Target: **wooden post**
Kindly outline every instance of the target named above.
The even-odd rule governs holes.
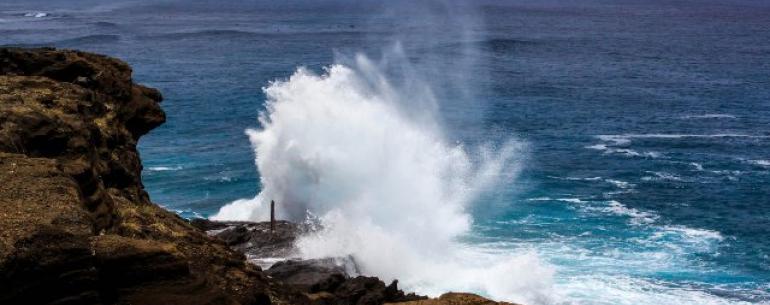
[[[270,227],[271,233],[274,232],[275,228],[275,204],[273,200],[271,200],[270,207],[270,213],[271,217],[270,218]]]

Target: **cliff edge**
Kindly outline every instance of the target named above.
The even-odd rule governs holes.
[[[123,62],[108,57],[75,51],[47,49],[0,49],[0,304],[288,304],[305,303],[303,296],[267,279],[257,267],[245,262],[244,257],[189,225],[187,221],[151,203],[141,181],[142,165],[135,146],[139,138],[165,121],[165,115],[159,105],[161,94],[156,90],[132,83],[132,69]]]
[[[345,304],[374,305],[390,302],[411,301],[415,304],[498,304],[476,296],[465,294],[450,294],[432,300],[399,291],[395,281],[387,286],[377,278],[360,276],[352,278],[318,269],[312,265],[290,261],[278,264],[266,272],[247,262],[244,254],[235,250],[276,253],[291,243],[291,235],[284,240],[269,236],[246,236],[253,224],[239,224],[218,239],[210,236],[202,229],[152,203],[141,181],[142,165],[136,147],[139,138],[165,121],[165,115],[159,105],[162,99],[159,91],[133,83],[131,68],[124,62],[104,56],[71,50],[0,48],[0,304]],[[239,240],[261,240],[263,248],[239,246]]]

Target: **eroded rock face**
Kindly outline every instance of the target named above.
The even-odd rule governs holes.
[[[159,105],[160,92],[133,83],[129,66],[120,61],[103,56],[74,51],[47,49],[0,49],[0,304],[305,304],[310,301],[306,296],[266,277],[258,267],[246,263],[243,255],[214,240],[179,217],[151,203],[141,181],[141,163],[136,147],[138,138],[164,122],[165,116]]]
[[[94,232],[112,227],[116,219],[112,197],[105,194],[108,189],[120,192],[120,196],[137,203],[149,204],[149,199],[141,184],[141,162],[135,148],[139,137],[165,121],[165,115],[159,105],[161,98],[159,91],[134,84],[131,80],[131,70],[125,63],[98,55],[73,51],[5,49],[0,50],[0,151],[57,160],[61,170],[73,177],[79,185],[84,204],[94,218]]]
[[[98,280],[98,273],[95,268],[89,239],[92,235],[92,222],[89,213],[80,206],[79,190],[76,182],[58,168],[54,160],[28,157],[16,154],[0,153],[0,304],[43,304],[56,301],[66,297],[74,297],[86,304],[99,302],[99,295],[95,285]]]

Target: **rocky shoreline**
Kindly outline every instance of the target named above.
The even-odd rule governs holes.
[[[276,233],[266,234],[264,223],[221,223],[199,220],[190,222],[152,203],[141,181],[142,165],[136,147],[139,138],[165,121],[165,115],[159,105],[162,99],[160,92],[132,82],[132,69],[122,61],[104,56],[71,50],[0,48],[0,304],[380,304],[392,302],[411,304],[500,304],[469,294],[449,294],[430,300],[398,290],[396,281],[388,285],[374,277],[361,276],[334,260],[277,262],[265,270],[255,263],[258,259],[288,257],[299,227],[287,222],[280,222]]]
[[[300,225],[285,221],[277,221],[275,229],[271,231],[269,222],[219,222],[202,219],[194,219],[191,223],[196,227],[207,232],[207,234],[222,241],[234,250],[245,254],[249,261],[264,268],[264,273],[269,277],[277,280],[308,295],[315,301],[320,301],[324,304],[377,304],[423,300],[428,298],[411,293],[407,294],[398,289],[397,280],[387,285],[376,277],[361,276],[353,258],[347,257],[303,260],[299,259],[284,259],[292,255],[294,248],[294,242],[298,235],[305,231]]]

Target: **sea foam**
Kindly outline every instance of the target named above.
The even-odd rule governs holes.
[[[409,87],[405,89],[391,83],[384,73],[383,63],[376,63],[361,55],[350,65],[332,65],[321,76],[300,67],[288,80],[274,82],[264,89],[267,97],[267,110],[258,118],[263,128],[246,130],[256,155],[256,164],[263,188],[256,198],[239,200],[225,206],[212,218],[234,220],[267,220],[268,213],[265,203],[276,200],[279,217],[297,221],[305,219],[309,212],[316,216],[321,229],[297,239],[298,256],[306,259],[352,255],[363,274],[380,276],[385,282],[397,278],[406,289],[435,296],[446,291],[472,291],[498,299],[534,304],[550,304],[552,269],[531,251],[510,251],[504,254],[489,255],[456,240],[470,231],[472,218],[467,210],[482,190],[492,187],[502,179],[512,179],[517,171],[516,155],[521,146],[512,140],[473,149],[446,140],[430,112],[437,103],[428,86],[421,86],[418,77],[408,79]]]

